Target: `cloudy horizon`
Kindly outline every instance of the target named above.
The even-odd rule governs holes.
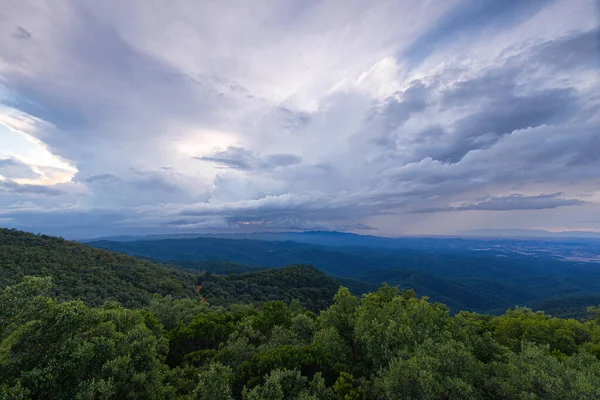
[[[489,0],[275,1],[193,1],[151,2],[140,0],[74,1],[0,0],[0,77],[0,226],[79,238],[109,235],[264,230],[338,230],[387,236],[441,234],[480,229],[524,229],[600,231],[600,53],[599,12],[596,0]]]

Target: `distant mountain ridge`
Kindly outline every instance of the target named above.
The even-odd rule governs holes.
[[[595,243],[504,239],[422,238],[392,239],[382,245],[378,240],[374,246],[366,246],[362,240],[359,246],[349,246],[359,235],[313,232],[293,235],[307,240],[303,242],[288,240],[271,241],[244,238],[238,239],[201,236],[196,238],[147,240],[125,242],[105,241],[89,242],[90,245],[176,265],[189,269],[208,261],[227,261],[251,267],[280,267],[292,264],[311,265],[343,282],[349,278],[348,286],[354,286],[359,293],[366,284],[376,285],[386,282],[404,289],[415,288],[419,295],[428,295],[432,300],[443,302],[455,310],[463,309],[484,312],[499,312],[517,305],[523,306],[554,297],[583,296],[600,293],[600,269],[596,260],[600,255],[600,249]],[[320,238],[329,245],[309,243]]]
[[[389,237],[333,231],[272,232],[226,233],[199,233],[132,235],[110,236],[79,240],[83,243],[95,242],[104,240],[120,242],[145,241],[152,241],[170,239],[216,238],[229,239],[241,239],[271,241],[291,241],[301,243],[308,243],[334,247],[355,246],[395,248],[411,246],[423,240],[440,241],[444,242],[477,239],[497,239],[502,240],[506,239],[527,240],[549,239],[553,240],[570,239],[600,239],[600,232],[574,231],[553,232],[542,230],[504,229],[481,229],[461,231],[454,235],[430,235]]]

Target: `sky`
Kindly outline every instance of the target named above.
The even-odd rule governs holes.
[[[145,0],[0,0],[0,226],[77,238],[127,234],[230,231],[335,230],[383,236],[445,234],[473,229],[531,229],[600,231],[600,13],[596,0],[323,0],[174,0],[168,1]]]

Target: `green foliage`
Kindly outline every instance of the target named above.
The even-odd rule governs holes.
[[[180,321],[186,324],[190,322],[195,316],[208,309],[208,304],[201,302],[198,298],[182,299],[178,299],[174,298],[170,295],[164,297],[158,294],[153,294],[146,309],[157,318],[166,330],[172,330]]]
[[[262,335],[267,335],[277,326],[290,327],[292,320],[292,311],[281,301],[272,301],[265,304],[261,312],[254,321],[254,326]]]
[[[346,372],[341,372],[333,387],[333,390],[339,400],[361,400],[365,398],[365,393],[364,389],[357,384],[353,376]]]
[[[496,362],[491,365],[490,392],[496,398],[521,399],[547,399],[551,400],[574,399],[600,399],[600,366],[597,358],[583,352],[575,355],[562,361],[550,353],[548,345],[543,347],[528,343],[524,343],[520,352],[516,353],[509,353],[507,362],[502,363]]]
[[[475,387],[478,376],[479,364],[471,352],[461,343],[451,340],[441,343],[428,340],[416,347],[415,351],[407,358],[398,357],[391,360],[387,368],[381,371],[374,383],[374,390],[378,397],[389,399],[403,398],[410,399],[445,399],[449,400],[458,399],[476,399],[480,397],[477,392]]]
[[[244,390],[243,395],[243,400],[320,400],[333,399],[332,391],[326,388],[322,376],[316,375],[311,382],[297,370],[285,370],[275,369],[267,377],[265,383],[257,386],[251,390]]]
[[[45,288],[47,281],[43,279],[27,279],[24,283],[3,291],[0,296],[2,304],[18,304],[19,308],[1,307],[0,314],[3,322],[7,324],[0,337],[0,380],[3,394],[25,398],[76,399],[115,398],[135,398],[162,399],[167,397],[173,389],[163,381],[167,368],[164,363],[168,340],[155,334],[147,324],[143,312],[121,308],[89,308],[80,301],[57,302],[51,298],[28,295]]]
[[[525,341],[549,346],[552,351],[568,355],[572,355],[585,344],[600,338],[600,330],[596,324],[583,324],[573,319],[552,318],[540,312],[533,312],[529,309],[518,308],[506,312],[506,314],[492,320],[490,324],[493,334],[498,342],[509,347],[514,351],[520,350],[521,344]]]
[[[233,399],[230,385],[233,379],[233,374],[231,368],[218,363],[212,363],[207,371],[201,372],[199,378],[199,382],[194,392],[194,399],[199,400],[231,400]]]
[[[224,308],[189,299],[154,296],[144,310],[125,309],[118,302],[107,302],[100,308],[91,308],[80,301],[60,302],[50,296],[53,291],[50,279],[28,277],[21,283],[0,292],[0,398],[15,399],[51,398],[56,399],[323,399],[357,400],[370,399],[600,399],[600,324],[593,320],[583,322],[550,317],[527,309],[515,309],[497,317],[464,312],[452,317],[444,306],[416,296],[413,291],[404,291],[385,285],[376,292],[357,298],[344,288],[339,289],[330,307],[316,316],[297,302],[270,301],[260,309],[245,304]]]
[[[250,303],[261,304],[278,299],[287,303],[295,299],[311,311],[318,311],[328,307],[331,303],[331,299],[340,286],[339,282],[313,267],[302,265],[292,265],[285,267],[249,273],[225,275],[205,274],[199,277],[199,281],[202,286],[201,293],[209,303],[219,305],[228,305],[234,303]]]
[[[100,306],[107,300],[115,300],[128,307],[138,307],[148,304],[153,293],[157,293],[180,298],[192,296],[196,280],[194,275],[124,255],[97,249],[59,238],[42,235],[34,235],[19,231],[0,228],[0,288],[19,283],[27,276],[45,276],[54,278],[53,294],[60,300],[80,299],[90,306]]]
[[[328,309],[320,313],[319,320],[323,326],[333,328],[337,330],[337,332],[349,342],[353,341],[354,328],[355,324],[355,315],[360,303],[358,298],[353,295],[348,289],[341,287],[334,297],[334,304]]]
[[[180,364],[185,356],[190,353],[195,352],[197,357],[203,357],[197,352],[205,350],[209,350],[218,348],[219,344],[227,340],[228,336],[233,332],[233,317],[228,313],[226,313],[210,310],[199,314],[190,321],[187,325],[180,321],[177,326],[168,333],[170,344],[169,364],[174,365]]]
[[[426,299],[419,299],[406,294],[398,295],[388,286],[383,286],[377,292],[365,295],[362,300],[362,306],[358,309],[355,330],[355,337],[365,351],[367,360],[375,367],[383,367],[399,354],[403,355],[412,353],[418,345],[426,340],[444,341],[448,339],[450,334],[449,328],[452,321],[448,316],[448,309],[440,305],[428,303]]]

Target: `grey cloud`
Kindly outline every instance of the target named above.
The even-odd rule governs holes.
[[[402,101],[393,96],[369,118],[367,131],[363,134],[369,136],[375,143],[383,146],[388,152],[397,150],[398,143],[402,144],[401,162],[412,162],[429,158],[455,164],[471,151],[489,148],[505,136],[519,130],[547,125],[561,125],[575,119],[585,119],[597,114],[596,102],[587,98],[585,93],[570,87],[554,87],[535,84],[529,87],[524,85],[531,64],[540,69],[541,65],[552,68],[552,74],[560,75],[573,68],[581,68],[579,62],[588,56],[587,51],[598,47],[597,31],[580,33],[538,44],[527,52],[522,51],[498,66],[486,70],[481,74],[459,82],[449,87],[443,84],[447,73],[450,77],[457,72],[441,70],[432,81],[414,83],[402,96]],[[406,134],[404,125],[414,116],[431,116],[439,110],[456,110],[467,115],[453,122],[426,126],[416,133]],[[563,57],[562,46],[574,47]],[[584,68],[595,68],[590,63]],[[410,144],[408,152],[404,149]]]
[[[185,202],[203,200],[207,200],[209,195],[207,192],[195,191],[188,188],[186,179],[179,174],[172,170],[139,170],[134,169],[117,174],[110,172],[91,175],[81,178],[80,182],[84,183],[89,190],[93,192],[95,198],[102,204],[106,206],[116,207],[126,205],[130,207],[160,203]]]
[[[577,97],[572,89],[550,89],[527,96],[521,96],[508,92],[503,93],[497,91],[493,94],[495,98],[480,112],[458,121],[452,128],[454,132],[453,142],[445,151],[435,155],[436,159],[453,163],[459,161],[465,154],[475,149],[487,148],[501,137],[520,129],[535,127],[545,124],[551,124],[563,122],[569,118],[573,113]],[[472,99],[477,97],[466,95]]]
[[[0,218],[7,218],[5,226],[35,232],[42,232],[75,239],[87,238],[90,232],[97,232],[103,235],[114,235],[122,233],[124,228],[121,222],[126,219],[127,215],[131,215],[131,210],[114,210],[98,208],[91,209],[53,208],[22,207],[8,210],[0,210]],[[144,232],[144,227],[140,228],[131,225],[126,228],[128,232]]]
[[[302,158],[296,155],[292,154],[273,154],[265,156],[263,159],[266,165],[275,167],[282,166],[287,166],[301,163]]]
[[[4,192],[22,195],[30,195],[53,196],[58,196],[64,194],[64,191],[50,186],[37,185],[25,184],[19,184],[15,182],[9,181],[0,181],[0,192]]]
[[[535,65],[543,65],[561,69],[600,67],[600,30],[592,30],[590,31],[578,32],[566,36],[543,42],[537,45],[530,60]]]
[[[376,144],[385,147],[394,148],[396,144],[396,130],[402,127],[406,121],[410,119],[413,114],[424,111],[427,106],[427,99],[432,89],[419,81],[415,81],[404,91],[389,97],[380,105],[375,108],[372,113],[367,119],[367,134],[371,136],[371,141]]]
[[[254,167],[252,166],[254,159],[253,153],[241,147],[228,147],[226,150],[214,153],[210,156],[196,157],[193,158],[203,161],[206,161],[215,163],[224,168],[227,168],[243,170],[249,170]]]
[[[173,176],[171,175],[160,172],[148,171],[136,171],[135,175],[129,179],[128,183],[132,184],[135,188],[144,192],[149,191],[164,191],[165,193],[169,193],[183,195],[184,190],[176,184]]]
[[[542,7],[548,4],[548,0],[530,0],[525,2],[518,0],[506,0],[500,1],[492,0],[462,1],[431,28],[422,35],[403,52],[402,56],[413,62],[419,61],[437,49],[441,48],[453,39],[461,36],[474,35],[479,30],[486,27],[492,27],[496,29],[504,29],[517,24],[539,11]]]
[[[460,136],[468,138],[484,133],[507,134],[516,130],[564,121],[571,115],[577,100],[574,89],[550,89],[527,96],[521,96],[510,94],[500,95],[489,104],[489,110],[457,122],[455,129],[464,133]]]
[[[415,210],[412,212],[419,213],[447,212],[456,211],[470,211],[474,210],[497,211],[522,210],[531,210],[552,209],[560,207],[586,204],[588,202],[577,199],[569,199],[561,198],[562,193],[555,193],[551,194],[542,194],[535,196],[526,196],[522,194],[514,194],[502,197],[490,197],[481,201],[456,206],[452,206],[425,208]]]
[[[105,182],[109,181],[116,182],[121,180],[116,176],[112,174],[108,173],[103,173],[101,174],[97,174],[88,176],[83,179],[84,182],[88,183],[101,182]]]
[[[10,179],[17,179],[21,178],[30,179],[35,179],[40,177],[39,173],[34,172],[30,166],[14,158],[6,158],[4,159],[0,159],[0,175]]]
[[[24,40],[28,39],[32,37],[31,33],[24,28],[20,26],[17,26],[12,36],[17,39]]]
[[[307,112],[297,111],[293,111],[285,107],[277,107],[276,110],[277,117],[279,120],[281,127],[285,129],[294,130],[307,126],[310,122],[310,116]]]
[[[471,151],[457,163],[449,163],[428,158],[389,169],[382,174],[386,185],[400,193],[404,191],[406,195],[426,197],[431,196],[443,197],[474,189],[492,190],[509,185],[513,187],[528,187],[537,183],[547,183],[564,187],[578,183],[585,185],[591,190],[599,184],[596,171],[600,166],[600,156],[592,154],[586,145],[597,141],[598,133],[596,122],[555,126],[543,126],[515,132],[502,138],[488,148]]]
[[[414,149],[416,158],[421,159],[428,156],[444,162],[456,163],[472,150],[489,148],[503,136],[521,129],[562,123],[570,119],[579,111],[578,106],[579,98],[575,90],[567,88],[563,89],[544,89],[525,94],[517,94],[522,90],[518,82],[519,75],[513,70],[499,69],[476,78],[458,83],[455,87],[442,91],[442,101],[441,106],[445,108],[470,107],[475,111],[445,128],[438,126],[430,126],[417,136],[416,145]],[[434,85],[429,90],[436,90]]]
[[[359,218],[371,215],[377,215],[386,213],[383,209],[390,204],[381,205],[381,200],[368,191],[366,192],[345,192],[333,194],[327,194],[320,192],[314,192],[302,194],[287,193],[279,195],[270,195],[250,200],[242,200],[215,204],[208,202],[184,206],[178,211],[178,215],[188,220],[210,216],[217,216],[223,219],[229,225],[237,225],[252,224],[256,226],[261,225],[277,224],[281,226],[286,221],[316,221],[334,226],[348,226],[348,216]]]
[[[229,146],[226,150],[214,153],[210,156],[194,157],[196,159],[214,163],[223,168],[242,170],[248,171],[253,170],[271,170],[275,168],[288,166],[301,163],[302,157],[292,154],[273,154],[262,156],[256,156],[252,152],[240,147]]]

